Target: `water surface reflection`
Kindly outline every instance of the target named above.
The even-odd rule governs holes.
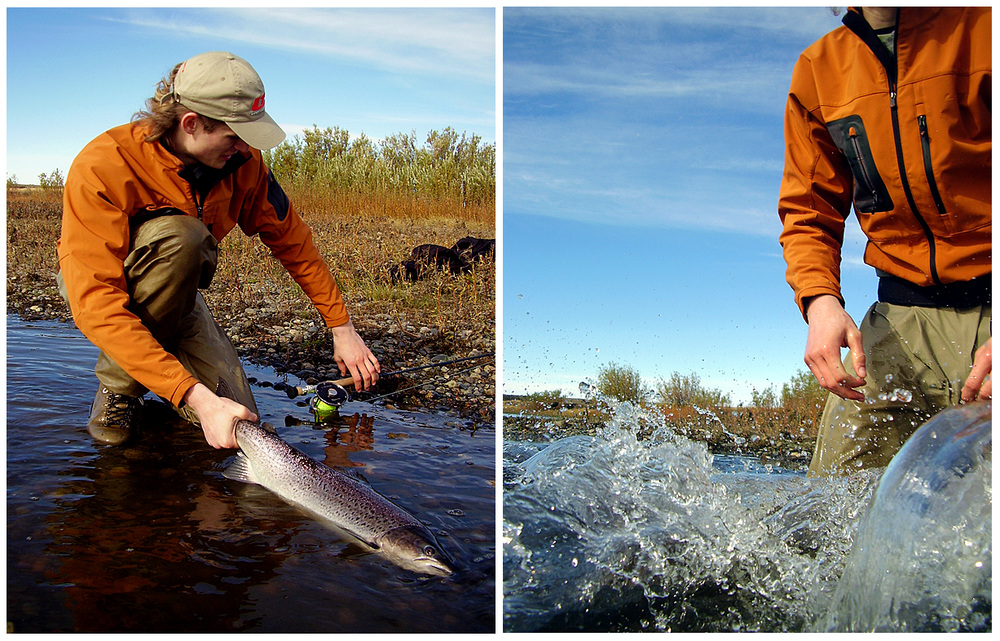
[[[91,368],[97,352],[73,327],[55,322],[27,322],[8,316],[7,543],[7,616],[15,631],[251,631],[492,632],[494,627],[494,432],[469,432],[456,417],[392,411],[361,403],[348,403],[333,423],[311,424],[308,412],[277,391],[263,388],[257,393],[261,413],[293,445],[326,464],[358,468],[375,488],[424,521],[461,565],[458,573],[445,579],[420,577],[364,550],[264,489],[225,480],[221,474],[234,455],[209,449],[198,430],[173,418],[173,414],[155,402],[147,411],[143,436],[127,447],[95,446],[84,428],[96,385]],[[250,370],[250,374],[274,380],[273,372]]]

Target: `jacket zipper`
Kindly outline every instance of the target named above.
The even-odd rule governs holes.
[[[196,169],[188,168],[182,168],[179,172],[180,177],[185,180],[191,190],[192,198],[195,204],[198,219],[203,221],[203,214],[204,202],[210,192],[226,177],[236,172],[249,158],[239,155],[231,158],[221,172],[216,172],[215,176],[208,176],[207,179],[212,180],[203,196],[199,188],[205,185],[206,177]],[[208,225],[210,233],[213,226]]]
[[[190,185],[191,190],[194,202],[196,206],[196,211],[198,219],[204,223],[203,216],[204,199],[200,194],[198,189],[194,185]],[[213,234],[212,225],[206,225],[210,234]]]
[[[898,167],[902,186],[908,203],[929,244],[929,267],[932,280],[938,285],[942,284],[937,272],[936,261],[936,245],[932,230],[917,208],[907,177],[903,155],[896,97],[896,78],[890,80],[890,105]]]
[[[936,205],[938,212],[943,216],[947,214],[946,208],[942,200],[935,180],[931,155],[929,133],[927,125],[927,119],[925,115],[918,116],[918,124],[921,138],[925,172],[931,193]]]
[[[917,208],[907,176],[902,147],[897,104],[898,58],[898,45],[900,33],[899,26],[899,14],[904,9],[900,8],[897,13],[896,26],[896,39],[897,45],[893,54],[895,61],[895,70],[885,69],[889,80],[890,108],[896,154],[901,183],[907,201],[929,244],[929,270],[933,282],[938,285],[942,284],[937,271],[936,260],[936,244],[932,230]],[[876,58],[881,62],[881,58],[876,54]]]

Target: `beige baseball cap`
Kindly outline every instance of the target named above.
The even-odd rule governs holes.
[[[193,57],[183,62],[174,79],[173,91],[175,99],[186,107],[203,116],[225,122],[244,142],[256,149],[270,149],[281,143],[285,137],[285,133],[265,111],[265,93],[262,81],[251,65],[241,58],[229,52],[208,52]]]

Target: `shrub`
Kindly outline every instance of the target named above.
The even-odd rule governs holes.
[[[761,409],[773,409],[778,407],[778,398],[773,388],[770,387],[765,390],[761,391],[754,388],[751,392],[751,406]]]
[[[686,376],[674,371],[669,380],[661,379],[656,384],[656,393],[659,403],[666,406],[677,407],[697,406],[702,408],[723,406],[730,405],[730,397],[717,389],[707,389],[702,386],[699,376],[693,372]]]
[[[819,423],[819,418],[829,393],[821,387],[813,374],[808,371],[801,370],[787,383],[783,385],[781,395],[781,406],[790,416],[790,422],[803,423],[815,428]]]
[[[44,189],[61,189],[64,185],[64,179],[58,167],[49,174],[41,173],[39,176],[39,185]]]
[[[496,172],[495,145],[483,145],[478,135],[459,134],[450,127],[429,133],[423,146],[418,148],[415,133],[391,135],[377,144],[363,134],[353,140],[347,131],[338,127],[321,129],[314,127],[264,153],[265,160],[280,182],[288,188],[301,192],[311,190],[319,185],[330,191],[370,196],[377,194],[412,200],[433,200],[463,207],[476,206],[493,208],[495,202]]]
[[[528,394],[524,397],[524,405],[526,409],[538,411],[555,409],[564,399],[561,391],[557,390],[547,390],[549,391],[536,392]]]
[[[601,367],[598,372],[596,386],[599,393],[606,397],[620,401],[638,404],[646,400],[649,391],[638,372],[631,367],[611,363]]]

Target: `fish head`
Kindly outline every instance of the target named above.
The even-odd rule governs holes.
[[[391,529],[381,537],[380,546],[383,554],[390,557],[400,566],[415,572],[437,576],[450,576],[453,572],[452,567],[453,561],[437,542],[433,535],[424,528],[419,526],[410,525]]]
[[[269,447],[275,442],[280,440],[274,427],[268,423],[253,422],[245,420],[237,420],[235,427],[235,434],[238,445],[244,452],[248,454],[252,451],[258,451]]]

